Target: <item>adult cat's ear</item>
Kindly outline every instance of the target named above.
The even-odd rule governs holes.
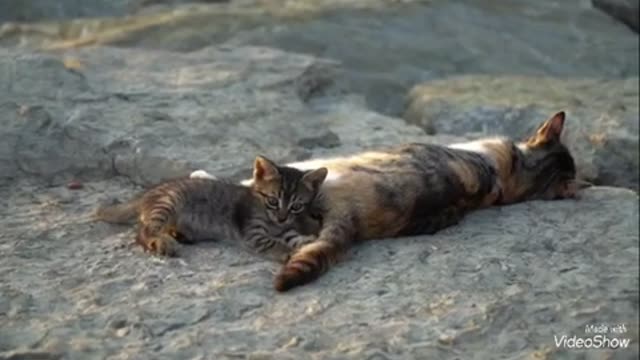
[[[303,175],[302,181],[312,190],[316,191],[324,181],[328,173],[328,168],[322,167],[317,169],[308,171]]]
[[[566,112],[562,111],[555,114],[541,125],[536,132],[536,134],[527,141],[532,145],[536,145],[546,143],[553,141],[560,141],[561,135],[563,130],[565,119],[565,113]]]
[[[253,177],[255,181],[269,181],[274,179],[279,176],[279,172],[275,163],[263,156],[257,156],[254,162]]]

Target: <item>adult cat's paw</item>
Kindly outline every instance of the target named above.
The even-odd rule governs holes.
[[[179,246],[177,241],[169,235],[159,235],[154,237],[146,239],[146,246],[149,251],[157,255],[164,256],[177,256],[177,251]]]

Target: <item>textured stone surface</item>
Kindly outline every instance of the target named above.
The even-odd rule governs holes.
[[[536,202],[476,212],[457,226],[432,236],[376,241],[357,246],[346,261],[315,283],[281,296],[270,285],[277,265],[254,257],[234,248],[209,242],[184,248],[180,259],[151,259],[131,244],[131,233],[125,229],[87,222],[87,214],[104,193],[130,193],[131,187],[116,181],[86,183],[84,190],[71,191],[63,187],[43,187],[24,180],[0,189],[0,196],[8,202],[0,210],[3,221],[0,252],[0,359],[13,352],[60,354],[72,359],[131,358],[171,359],[176,358],[234,359],[239,358],[296,359],[306,358],[363,359],[378,354],[379,358],[400,359],[499,358],[510,359],[543,358],[581,359],[594,354],[593,350],[556,349],[553,335],[584,336],[585,324],[626,324],[628,331],[618,337],[635,341],[629,349],[607,351],[614,359],[632,359],[638,355],[638,195],[626,189],[594,188],[585,191],[579,201]]]
[[[522,138],[531,133],[547,117],[556,111],[567,110],[565,142],[575,153],[579,169],[583,177],[598,184],[614,185],[638,189],[639,177],[638,141],[640,116],[639,109],[639,81],[638,77],[621,80],[601,79],[560,79],[549,77],[533,77],[511,76],[499,77],[477,76],[463,76],[446,80],[430,82],[414,87],[409,95],[408,105],[404,117],[410,123],[418,125],[431,134],[444,134],[474,136],[484,136],[494,133],[503,134],[517,138]]]
[[[0,39],[3,45],[75,47],[84,44],[114,44],[123,48],[97,47],[41,53],[20,48],[0,48],[0,309],[0,359],[533,359],[637,359],[638,351],[638,195],[628,189],[599,187],[586,190],[579,201],[535,202],[476,212],[459,224],[434,236],[375,241],[354,248],[347,260],[313,284],[286,294],[276,294],[270,284],[277,265],[216,242],[186,247],[178,259],[151,258],[132,245],[130,229],[89,222],[89,213],[106,198],[129,196],[146,184],[202,168],[215,174],[244,176],[257,152],[281,161],[350,153],[373,147],[412,141],[452,142],[489,133],[520,134],[555,110],[569,109],[567,128],[582,171],[603,183],[637,178],[637,163],[627,157],[638,140],[637,36],[583,1],[437,1],[377,9],[391,1],[235,1],[228,7],[193,5],[173,9],[168,1],[151,1],[158,6],[127,18],[2,25]],[[553,336],[584,336],[585,324],[626,324],[627,332],[617,336],[634,340],[630,349],[601,351],[556,349]],[[372,112],[401,113],[409,85],[465,73],[486,75],[425,84],[411,94],[407,120]],[[198,50],[182,53],[161,50]]]
[[[315,133],[314,124],[302,127],[290,127],[290,123],[306,116],[305,106],[296,92],[305,90],[305,72],[314,65],[316,70],[311,76],[320,77],[331,69],[333,63],[264,48],[206,49],[186,56],[173,53],[99,49],[68,53],[64,57],[5,51],[1,57],[4,90],[2,95],[3,119],[7,126],[2,133],[4,151],[0,153],[1,177],[14,178],[18,170],[52,180],[61,174],[77,176],[125,175],[137,182],[149,182],[185,173],[191,164],[214,166],[218,171],[244,166],[259,152],[268,152],[271,156],[293,159],[305,154],[295,149],[296,140]]]
[[[109,48],[93,48],[67,52],[62,56],[0,49],[0,95],[4,128],[0,135],[0,179],[10,180],[25,174],[35,175],[57,184],[70,178],[90,179],[122,174],[137,183],[150,183],[169,177],[180,176],[195,168],[233,175],[236,171],[246,169],[258,152],[283,161],[299,160],[314,155],[332,154],[406,141],[429,139],[419,127],[406,125],[401,119],[391,118],[366,110],[360,96],[324,97],[314,102],[313,94],[332,82],[336,71],[336,62],[260,47],[206,48],[189,54]],[[444,137],[430,141],[448,141],[456,137]]]
[[[592,0],[592,4],[597,8],[612,16],[614,18],[620,21],[636,32],[638,32],[640,27],[639,21],[640,13],[640,1],[636,0]]]
[[[345,69],[338,79],[344,88],[366,95],[368,107],[387,114],[397,115],[402,113],[405,93],[412,85],[457,74],[471,74],[622,78],[638,75],[638,36],[584,0],[497,1],[491,0],[460,1],[438,0],[330,0],[301,2],[297,0],[233,0],[230,4],[188,5],[137,13],[127,17],[52,22],[44,24],[7,24],[0,31],[0,44],[16,44],[37,47],[69,47],[98,44],[180,51],[193,51],[212,44],[257,45],[339,60]]]
[[[79,17],[112,16],[123,15],[133,8],[137,0],[95,0],[91,1],[83,0],[60,0],[56,1],[42,0],[23,0],[19,1],[0,1],[0,21],[16,21],[21,22],[64,19]]]
[[[50,20],[55,20],[90,17],[100,17],[121,16],[137,12],[147,7],[157,5],[173,5],[181,3],[204,3],[225,2],[228,0],[58,0],[54,1],[48,0],[23,0],[17,1],[5,0],[0,2],[0,21],[9,21],[24,22]]]

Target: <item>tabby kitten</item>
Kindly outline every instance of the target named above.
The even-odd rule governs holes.
[[[241,243],[245,247],[275,260],[285,261],[291,250],[315,239],[321,225],[320,219],[313,212],[312,204],[327,173],[327,169],[322,168],[304,171],[277,165],[264,157],[259,156],[255,159],[252,183],[249,187],[213,179],[185,178],[168,181],[154,187],[127,203],[99,208],[95,215],[99,220],[115,223],[129,222],[137,217],[138,225],[136,241],[147,250],[159,255],[176,255],[177,242],[192,243],[203,240],[226,239]]]
[[[348,248],[358,241],[367,239],[397,237],[405,235],[430,234],[457,223],[470,210],[496,205],[504,205],[535,199],[560,199],[574,197],[577,189],[575,164],[572,156],[560,139],[565,119],[565,112],[559,112],[543,123],[531,137],[519,143],[506,138],[488,138],[466,143],[443,146],[432,144],[409,144],[382,151],[368,152],[349,157],[307,161],[286,165],[300,169],[327,168],[329,172],[321,190],[321,198],[318,205],[323,206],[323,225],[317,240],[297,249],[275,277],[274,285],[276,290],[285,291],[312,281],[328,270]]]

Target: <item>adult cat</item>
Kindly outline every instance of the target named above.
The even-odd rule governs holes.
[[[276,276],[274,284],[276,290],[285,291],[313,280],[325,272],[357,241],[379,238],[399,237],[405,235],[430,234],[457,223],[467,211],[489,206],[509,204],[535,199],[558,199],[574,197],[577,189],[576,172],[573,157],[560,140],[565,120],[565,112],[559,112],[539,126],[535,134],[520,143],[503,137],[490,138],[446,146],[430,144],[408,144],[381,151],[367,152],[353,156],[299,162],[286,165],[301,170],[328,168],[328,174],[321,188],[318,204],[322,206],[323,225],[317,240],[298,248]],[[253,182],[249,180],[243,183],[249,185]]]

